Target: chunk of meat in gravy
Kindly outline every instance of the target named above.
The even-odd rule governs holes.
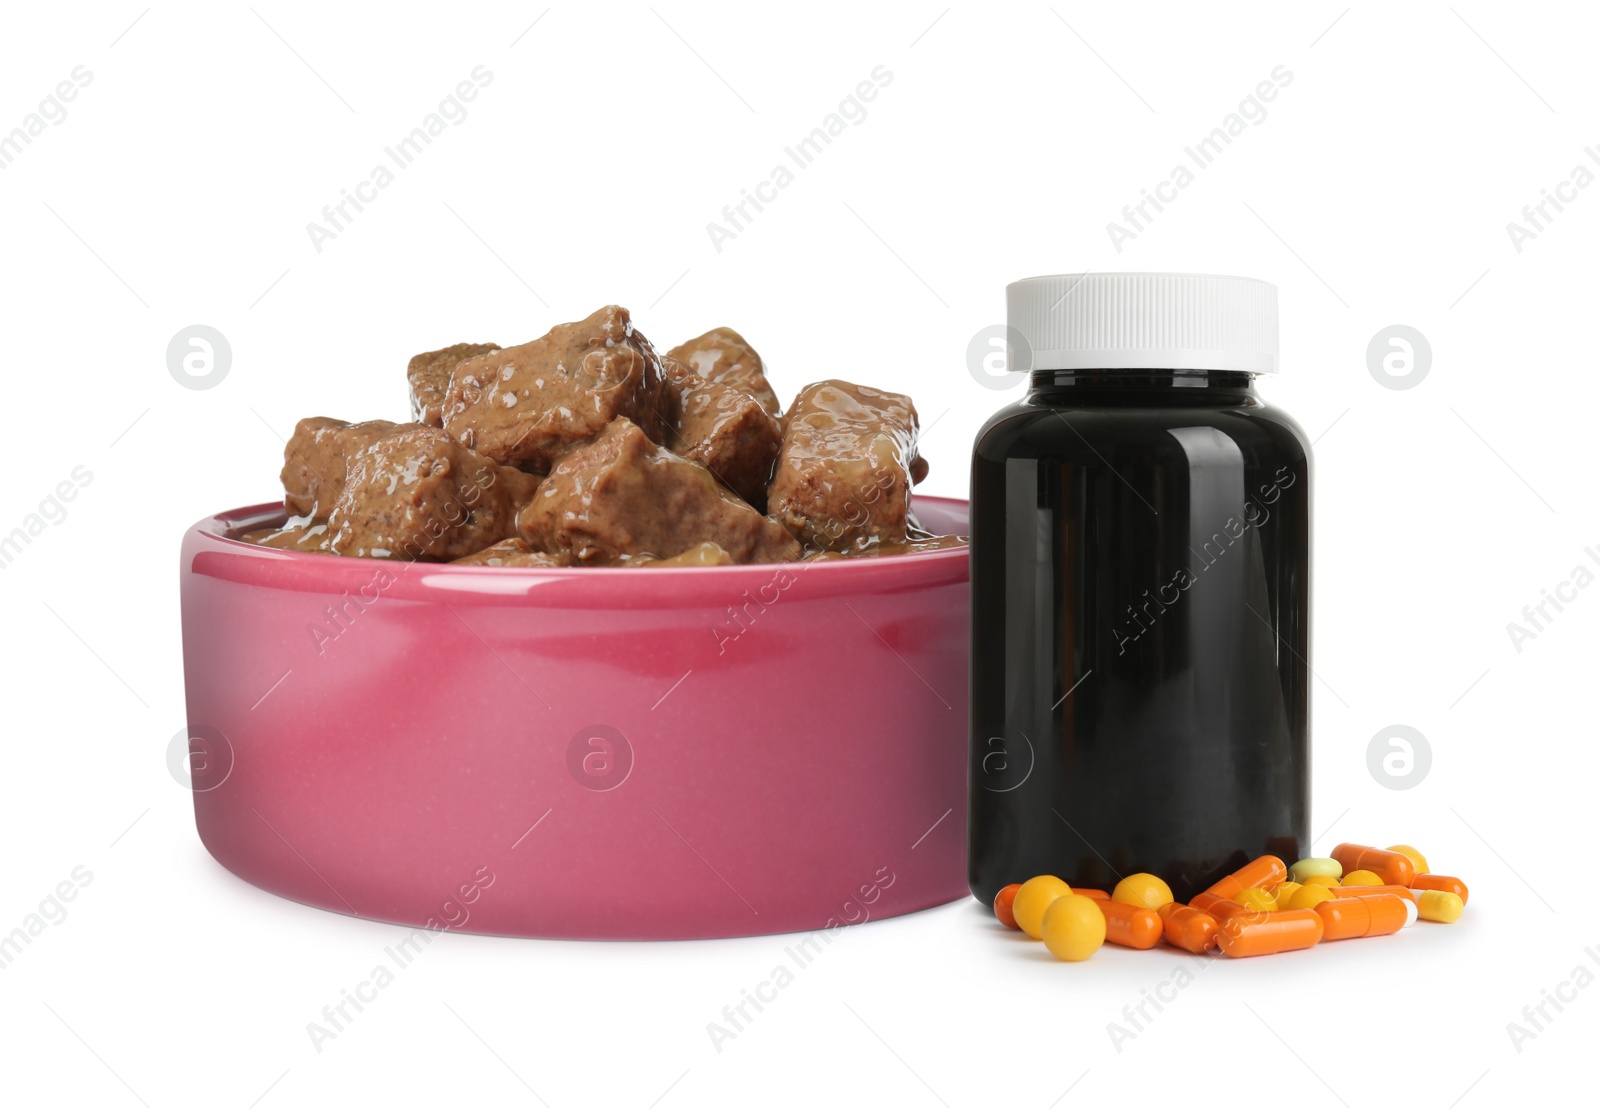
[[[460,343],[445,348],[416,355],[408,363],[407,373],[412,421],[437,427],[442,426],[442,410],[451,375],[456,365],[465,359],[497,351],[500,347],[495,344]]]
[[[466,359],[452,373],[443,408],[443,427],[456,441],[500,463],[546,473],[561,454],[573,444],[593,437],[619,416],[632,419],[657,441],[667,440],[667,419],[661,414],[663,381],[660,359],[646,338],[634,329],[626,309],[611,304],[580,322],[559,325],[535,341]]]
[[[285,509],[290,517],[310,517],[313,522],[325,522],[345,486],[348,458],[396,429],[398,424],[384,420],[350,423],[327,417],[312,417],[300,420],[285,448],[284,463],[280,476],[285,492]]]
[[[703,466],[732,491],[758,510],[765,508],[766,492],[781,442],[781,425],[751,396],[729,384],[709,381],[674,359],[663,360],[668,389],[674,396],[676,427],[667,448],[687,459]]]
[[[759,355],[740,334],[729,328],[719,326],[670,350],[666,355],[687,366],[703,378],[713,383],[725,383],[754,397],[769,414],[776,418],[781,414],[779,400],[766,378],[764,365]]]
[[[909,396],[830,379],[802,389],[785,419],[783,444],[769,496],[769,512],[811,547],[823,550],[848,550],[906,542],[911,485],[927,471],[916,454],[918,418]]]
[[[514,535],[517,511],[530,500],[541,478],[501,465],[456,443],[436,427],[407,423],[351,457],[346,486],[329,519],[331,551],[342,555],[384,558],[446,560],[467,556]]]
[[[521,567],[554,568],[570,565],[570,558],[564,555],[555,555],[536,550],[521,538],[509,538],[466,557],[455,559],[452,564],[498,567]]]
[[[800,545],[780,524],[760,514],[718,483],[706,469],[653,444],[640,428],[624,417],[611,422],[598,438],[563,457],[518,518],[522,536],[536,548],[567,553],[584,565],[608,564],[631,556],[675,556],[702,542],[715,542],[738,563],[792,561],[800,556]]]

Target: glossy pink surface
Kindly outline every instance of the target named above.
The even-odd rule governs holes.
[[[967,896],[965,872],[968,605],[966,548],[870,560],[692,569],[538,570],[399,563],[285,552],[236,541],[227,535],[281,521],[280,505],[243,508],[197,523],[184,538],[181,572],[184,657],[197,830],[214,858],[252,884],[303,903],[383,921],[535,937],[658,939],[729,936],[815,929],[901,914]],[[922,496],[916,512],[931,531],[964,533],[966,503]]]

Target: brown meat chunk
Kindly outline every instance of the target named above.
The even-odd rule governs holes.
[[[725,383],[754,397],[769,414],[776,418],[781,414],[779,400],[766,378],[764,365],[759,355],[740,334],[729,328],[719,326],[670,350],[666,355],[690,368],[711,383]]]
[[[345,484],[348,458],[397,428],[397,424],[383,420],[353,423],[326,417],[311,417],[299,421],[285,448],[285,462],[280,476],[285,492],[285,510],[292,517],[310,517],[313,522],[326,521]]]
[[[536,550],[520,538],[509,538],[468,556],[454,560],[452,564],[477,565],[496,567],[535,567],[554,568],[570,565],[570,559],[564,555],[554,555]]]
[[[586,565],[606,564],[631,556],[673,556],[706,541],[718,543],[738,563],[791,561],[799,557],[800,545],[782,526],[756,511],[720,485],[707,470],[653,444],[640,428],[624,417],[611,422],[597,439],[565,455],[518,518],[522,536],[539,549],[568,553]]]
[[[465,359],[497,351],[500,347],[495,344],[460,343],[445,348],[416,355],[408,363],[407,373],[412,421],[437,427],[442,426],[442,410],[451,375],[456,365]]]
[[[514,534],[516,514],[535,492],[541,478],[502,466],[455,442],[436,427],[407,423],[350,457],[347,483],[329,518],[330,550],[343,555],[385,558],[449,560],[470,555]]]
[[[658,441],[667,439],[667,422],[661,413],[663,380],[660,359],[648,341],[634,329],[626,309],[614,305],[603,307],[581,322],[560,324],[535,341],[464,360],[452,373],[443,409],[443,428],[459,443],[503,464],[545,473],[571,444],[593,437],[615,418],[628,416]]]
[[[827,550],[846,550],[906,541],[911,487],[914,481],[918,419],[910,397],[831,379],[803,388],[786,417],[782,449],[769,496],[770,513],[811,547]]]
[[[663,362],[669,392],[673,393],[676,427],[667,448],[709,470],[717,479],[758,510],[765,507],[767,485],[771,478],[782,437],[780,423],[751,396],[729,384],[710,381],[670,357]]]

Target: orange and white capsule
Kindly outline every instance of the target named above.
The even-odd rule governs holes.
[[[1419,873],[1412,880],[1409,886],[1413,891],[1440,891],[1455,894],[1466,905],[1468,898],[1468,888],[1459,878],[1444,875]]]
[[[1162,919],[1155,911],[1110,899],[1095,898],[1094,901],[1105,917],[1106,927],[1105,940],[1138,949],[1148,949],[1153,947],[1161,940],[1163,929]]]
[[[1387,885],[1409,886],[1417,871],[1409,857],[1402,853],[1375,847],[1349,843],[1336,846],[1331,855],[1333,859],[1338,860],[1345,874],[1360,870],[1375,872]]]
[[[1337,899],[1365,896],[1388,895],[1404,899],[1413,899],[1412,889],[1395,885],[1362,885],[1346,886],[1340,885],[1329,889]]]
[[[1234,873],[1224,877],[1205,889],[1207,893],[1230,899],[1241,891],[1252,888],[1259,888],[1270,891],[1287,878],[1287,869],[1282,860],[1275,856],[1267,855],[1258,858]]]
[[[1188,905],[1175,902],[1163,905],[1157,912],[1163,923],[1163,938],[1170,944],[1197,954],[1205,953],[1214,942],[1219,928],[1217,920],[1210,913]]]
[[[1110,893],[1100,889],[1095,889],[1072,887],[1073,894],[1082,896],[1097,900],[1102,899],[1111,899]]]
[[[1392,934],[1412,924],[1417,919],[1418,909],[1414,900],[1389,894],[1337,898],[1318,904],[1314,909],[1323,924],[1323,940],[1330,941]]]
[[[1243,915],[1229,918],[1222,923],[1216,940],[1223,953],[1232,958],[1253,957],[1312,947],[1322,940],[1324,929],[1321,919],[1314,910],[1299,909],[1275,912],[1247,912]]]

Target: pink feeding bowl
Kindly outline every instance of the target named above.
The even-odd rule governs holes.
[[[198,833],[209,852],[230,871],[267,891],[321,908],[394,923],[504,935],[596,939],[681,939],[816,930],[915,911],[968,895],[965,872],[968,613],[966,548],[843,562],[674,569],[518,569],[401,563],[282,551],[238,541],[232,535],[282,523],[280,504],[237,509],[197,523],[183,540],[181,594],[191,776]],[[916,513],[933,532],[966,533],[966,503],[921,496]]]

